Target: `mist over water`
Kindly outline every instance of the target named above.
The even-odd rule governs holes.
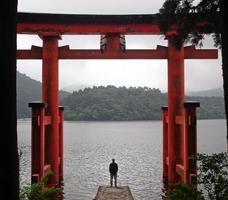
[[[161,199],[160,195],[162,184],[162,121],[139,121],[135,122],[64,122],[64,187],[65,199],[70,200],[83,200],[94,199],[99,185],[109,185],[109,176],[108,167],[113,157],[119,165],[118,180],[118,185],[123,186],[128,185],[130,188],[135,199],[136,200]],[[198,120],[198,152],[212,153],[217,152],[221,152],[226,150],[226,133],[225,120]],[[18,121],[18,135],[19,149],[22,153],[20,160],[20,169],[21,185],[29,184],[31,171],[31,125],[30,121]]]

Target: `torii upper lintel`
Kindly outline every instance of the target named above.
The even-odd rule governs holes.
[[[17,26],[17,33],[22,34],[37,34],[44,31],[53,32],[57,32],[62,35],[90,34],[91,35],[97,34],[97,35],[110,33],[133,34],[138,34],[136,35],[145,34],[161,34],[159,26],[155,22],[155,15],[80,15],[58,14],[29,13],[18,13],[17,18],[18,19]]]

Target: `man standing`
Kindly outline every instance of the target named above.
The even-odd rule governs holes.
[[[110,178],[110,184],[112,188],[113,184],[113,177],[115,182],[115,187],[117,187],[117,178],[118,166],[116,162],[115,164],[115,159],[112,159],[112,164],[111,162],[109,166]]]

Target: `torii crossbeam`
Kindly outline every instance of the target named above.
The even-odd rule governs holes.
[[[167,59],[168,57],[168,48],[164,46],[160,46],[158,45],[156,49],[150,50],[125,50],[123,51],[118,49],[117,51],[109,51],[105,52],[100,50],[82,50],[72,49],[71,50],[69,46],[63,46],[58,48],[58,59]],[[197,49],[196,50],[194,46],[188,46],[184,48],[184,59],[213,59],[217,58],[217,50],[207,49]],[[31,50],[18,50],[17,53],[17,59],[42,59],[42,47],[35,46],[31,46]]]
[[[155,21],[155,15],[72,15],[50,14],[18,13],[17,33],[22,34],[38,34],[43,41],[43,47],[32,46],[29,50],[17,50],[17,59],[42,59],[43,63],[42,74],[42,103],[29,104],[33,108],[32,135],[34,136],[32,140],[33,149],[32,158],[32,179],[38,181],[43,175],[45,170],[50,169],[54,172],[54,176],[50,184],[57,185],[63,175],[63,109],[58,107],[58,59],[168,59],[168,107],[163,107],[163,177],[167,182],[170,188],[174,186],[177,182],[190,183],[196,172],[196,162],[189,160],[189,156],[196,154],[196,108],[200,103],[185,102],[184,83],[184,59],[216,59],[219,52],[215,49],[197,49],[193,46],[182,47],[177,50],[168,39],[168,47],[159,46],[155,49],[147,50],[130,50],[126,49],[125,35],[150,35],[161,34],[159,27]],[[100,49],[88,49],[84,50],[72,49],[68,46],[58,47],[58,41],[62,35],[76,35],[78,34],[97,34],[101,35]],[[41,135],[37,139],[37,132]]]

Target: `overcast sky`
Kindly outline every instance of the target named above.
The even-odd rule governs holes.
[[[163,91],[167,90],[167,60],[77,60],[66,60],[59,62],[60,81],[59,85],[61,89],[72,85],[76,85],[80,87],[97,85],[107,85],[124,86],[128,87],[133,86],[146,86],[154,88],[159,88]],[[75,0],[40,0],[36,1],[26,0],[18,0],[18,11],[23,12],[63,13],[76,14],[147,14],[156,13],[163,4],[164,0]],[[192,91],[203,90],[222,87],[221,55],[219,51],[219,59],[215,60],[189,60],[185,61],[185,87],[187,91]],[[158,45],[167,45],[167,41],[161,36],[126,36],[127,48],[132,49],[136,48],[141,49],[147,49],[154,48]],[[64,36],[59,42],[59,46],[64,45],[70,45],[71,48],[78,48],[82,49],[91,48],[99,48],[100,36]],[[41,61],[18,60],[17,70],[24,73],[34,79],[41,81]],[[33,45],[42,46],[42,42],[37,36],[25,35],[18,35],[18,49],[28,49]],[[206,37],[203,48],[214,48],[211,37]]]

